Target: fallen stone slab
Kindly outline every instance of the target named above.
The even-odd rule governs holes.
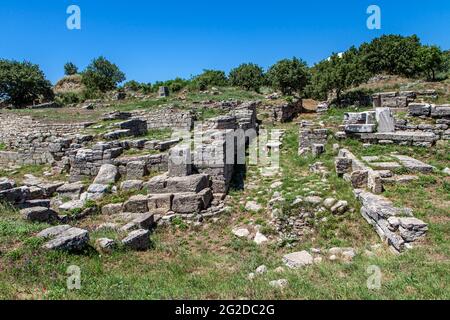
[[[84,201],[89,200],[99,200],[103,198],[109,191],[109,187],[108,185],[98,184],[95,183],[90,185],[87,191],[81,195],[80,200]]]
[[[21,209],[20,213],[24,219],[33,222],[47,223],[51,223],[58,220],[58,213],[53,210],[46,207],[33,207],[29,208]]]
[[[345,132],[348,133],[372,133],[376,131],[376,125],[372,124],[347,124],[349,125],[345,125]]]
[[[116,215],[122,213],[123,204],[121,203],[117,203],[115,204],[108,204],[102,207],[102,214],[105,215]]]
[[[124,212],[137,213],[145,213],[149,211],[148,204],[148,196],[142,195],[137,195],[129,198],[129,200],[125,202],[123,206],[123,210]]]
[[[133,250],[141,251],[142,250],[147,250],[150,246],[150,241],[149,237],[150,233],[148,230],[141,229],[130,232],[127,237],[122,240],[122,244],[127,247]]]
[[[73,200],[62,204],[62,205],[59,206],[59,210],[64,211],[70,211],[83,208],[86,202],[81,200]]]
[[[179,193],[174,195],[173,200],[172,206],[172,210],[177,213],[184,214],[199,213],[203,208],[203,200],[201,196],[195,193]]]
[[[132,161],[127,163],[126,168],[126,176],[128,180],[135,180],[140,179],[147,175],[148,173],[147,167],[145,162],[143,161]]]
[[[148,206],[149,210],[163,209],[163,210],[167,211],[171,211],[172,209],[173,194],[156,194],[154,195],[149,195],[148,198]]]
[[[1,191],[0,192],[0,201],[3,201],[8,202],[12,204],[19,204],[23,203],[31,198],[30,193],[30,188],[28,187],[17,187],[12,189]]]
[[[56,226],[45,229],[37,234],[37,237],[42,238],[51,238],[55,237],[71,228],[73,228],[69,225],[59,225],[61,226]]]
[[[16,186],[15,182],[13,180],[6,178],[0,178],[0,191],[3,191],[15,188]]]
[[[442,118],[446,117],[450,118],[450,104],[446,104],[448,105],[440,105],[432,106],[431,109],[430,116],[434,118]]]
[[[397,170],[402,168],[402,165],[399,164],[395,162],[374,162],[370,163],[370,165],[371,167],[377,170]]]
[[[56,191],[60,197],[67,197],[72,199],[73,200],[79,199],[79,198],[85,187],[84,186],[82,182],[74,182],[76,183],[71,183],[63,184],[62,186],[58,187]]]
[[[36,207],[43,207],[50,208],[51,204],[51,203],[50,199],[36,199],[34,200],[28,200],[23,203],[17,206],[21,209]]]
[[[141,180],[127,180],[123,182],[122,182],[120,186],[120,189],[126,191],[137,190],[141,190],[143,186],[143,181]]]
[[[421,161],[408,156],[400,155],[393,155],[391,156],[397,159],[398,159],[405,168],[412,172],[431,173],[435,168],[432,166],[425,163]]]
[[[168,178],[166,182],[167,184],[166,188],[168,193],[192,192],[198,193],[204,189],[208,188],[210,183],[209,180],[209,176],[204,174],[199,174],[195,175],[181,177],[174,177]]]
[[[111,164],[105,164],[101,166],[99,171],[93,183],[94,184],[103,185],[107,185],[115,183],[118,180],[119,176],[118,168],[115,166]]]
[[[430,104],[420,103],[410,103],[408,106],[409,114],[412,116],[417,116],[415,117],[424,116],[429,117],[431,113],[431,106]]]
[[[283,261],[287,267],[294,269],[299,268],[313,264],[313,258],[311,254],[306,251],[301,251],[285,255],[283,258]]]
[[[89,235],[88,231],[78,228],[73,227],[64,231],[60,233],[53,239],[43,245],[43,248],[49,250],[77,251],[84,249],[88,245],[89,239]]]

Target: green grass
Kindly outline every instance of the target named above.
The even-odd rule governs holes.
[[[5,151],[6,149],[6,145],[4,143],[0,143],[0,151]]]

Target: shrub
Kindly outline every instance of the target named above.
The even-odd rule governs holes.
[[[65,75],[70,76],[70,75],[74,75],[78,73],[78,67],[74,64],[71,62],[69,62],[64,65],[64,69]]]
[[[278,62],[270,68],[267,74],[267,78],[269,83],[273,89],[279,90],[285,95],[292,95],[293,93],[297,93],[302,94],[308,82],[310,77],[309,70],[305,62],[294,57],[292,60],[286,59],[282,60]]]
[[[108,61],[105,57],[100,57],[93,60],[91,63],[82,74],[83,82],[88,89],[96,91],[105,92],[112,90],[116,88],[118,84],[126,79],[125,74],[114,64]]]
[[[51,83],[46,79],[44,73],[40,70],[39,66],[28,62],[21,62],[6,60],[0,60],[0,99],[12,104],[17,107],[22,107],[37,100],[48,100],[53,99],[54,95],[51,87]]]
[[[246,90],[253,90],[257,92],[259,91],[260,87],[264,84],[265,80],[264,72],[262,68],[258,65],[251,63],[246,64],[242,64],[238,67],[231,70],[229,75],[230,85],[243,88]]]
[[[193,82],[195,87],[200,90],[205,90],[210,86],[225,86],[228,84],[228,80],[226,76],[225,72],[217,70],[209,70],[205,69],[203,73],[193,78],[192,81]]]
[[[64,92],[66,93],[61,93],[56,96],[56,100],[58,103],[63,105],[74,104],[82,102],[82,96],[79,94],[75,92]]]
[[[136,92],[141,90],[141,84],[138,82],[134,80],[132,80],[127,82],[122,86],[126,89]]]

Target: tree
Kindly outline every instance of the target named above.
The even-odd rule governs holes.
[[[421,46],[420,39],[415,35],[409,37],[405,37],[398,35],[386,35],[375,39],[371,42],[362,44],[360,48],[363,62],[367,70],[373,74],[386,73],[394,75],[401,75],[409,77],[416,76],[419,71],[416,62],[416,55]]]
[[[206,90],[208,86],[225,86],[228,84],[228,80],[226,76],[225,72],[218,70],[211,70],[205,69],[202,74],[199,75],[193,78],[192,80],[197,88],[201,90]]]
[[[302,94],[309,80],[310,76],[308,66],[305,62],[294,57],[292,60],[286,59],[282,60],[278,62],[269,69],[267,76],[268,81],[274,89],[279,90],[285,95],[291,95],[295,92],[301,94]]]
[[[117,87],[118,83],[123,82],[126,78],[124,73],[114,64],[108,61],[105,57],[100,57],[93,60],[91,63],[82,74],[83,82],[88,89],[89,90],[99,91],[104,92],[115,89]]]
[[[427,79],[434,81],[436,80],[436,73],[444,68],[444,64],[445,60],[444,54],[439,47],[435,46],[423,46],[418,50],[417,57],[417,65],[419,69],[427,75]]]
[[[71,62],[69,62],[64,65],[64,67],[65,75],[69,75],[67,76],[73,75],[78,73],[78,67],[74,64]]]
[[[6,100],[7,103],[10,103],[17,107],[21,107],[30,104],[39,99],[42,100],[48,100],[53,99],[54,95],[52,90],[51,83],[46,79],[44,74],[40,69],[38,65],[27,62],[21,62],[6,60],[0,60],[0,99]]]
[[[356,86],[368,80],[370,74],[364,67],[361,61],[361,57],[358,51],[354,46],[341,55],[337,54],[333,54],[329,59],[325,60],[314,66],[312,71],[312,75],[310,91],[313,97],[325,99],[329,93],[334,93],[336,96],[337,103],[340,104],[343,91],[351,87]]]
[[[264,71],[261,67],[257,65],[252,63],[242,64],[238,67],[231,70],[229,75],[229,79],[232,86],[235,86],[243,88],[246,90],[253,90],[258,92],[260,87],[264,84],[265,80]]]

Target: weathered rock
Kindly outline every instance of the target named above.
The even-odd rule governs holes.
[[[29,208],[26,208],[21,210],[20,212],[24,219],[25,219],[32,222],[39,222],[43,223],[45,222],[50,223],[55,221],[58,219],[58,215],[54,210],[44,207],[33,207]]]
[[[73,228],[69,225],[59,225],[61,226],[56,226],[45,229],[37,234],[37,237],[42,238],[51,238],[55,237],[71,228]]]
[[[320,205],[322,203],[323,199],[317,196],[307,196],[309,197],[305,197],[304,200],[305,202],[311,205],[316,206]]]
[[[236,236],[240,238],[247,238],[250,234],[249,230],[245,228],[236,228],[232,230],[232,233]]]
[[[124,212],[137,213],[145,213],[149,211],[148,204],[148,197],[143,195],[138,195],[134,196],[131,196],[129,200],[124,203],[123,210]]]
[[[179,193],[174,195],[172,206],[172,210],[177,213],[183,214],[198,213],[203,209],[203,201],[201,196],[195,193]]]
[[[78,228],[70,228],[60,233],[53,239],[43,245],[43,248],[50,250],[55,250],[72,251],[81,250],[86,247],[89,241],[89,235],[88,231]]]
[[[81,195],[80,200],[84,201],[89,200],[99,200],[103,198],[109,191],[109,187],[108,185],[98,184],[91,184],[86,192]]]
[[[115,183],[117,181],[119,177],[119,173],[117,167],[111,164],[105,164],[101,166],[99,171],[93,183],[96,184],[103,185],[107,185]]]
[[[141,190],[143,186],[143,181],[141,180],[127,180],[123,182],[122,182],[120,186],[120,189],[126,191],[137,190]]]
[[[5,178],[0,178],[0,191],[3,191],[15,188],[16,186],[15,182],[13,180]]]
[[[184,177],[172,177],[167,179],[167,192],[174,193],[189,192],[193,192],[197,193],[209,187],[209,179],[208,175],[202,174],[198,174],[196,175],[192,175]]]
[[[254,241],[256,244],[260,245],[267,242],[268,240],[268,238],[263,234],[259,232],[257,232],[255,236]]]
[[[284,279],[278,279],[280,280],[276,280],[269,282],[269,285],[273,287],[278,289],[282,289],[286,288],[289,284],[288,280]]]
[[[150,210],[161,209],[167,211],[168,211],[172,210],[172,206],[173,194],[157,194],[155,195],[149,195],[148,204],[149,211]]]
[[[102,214],[105,215],[116,215],[121,213],[122,211],[123,204],[121,203],[117,203],[113,204],[108,204],[102,207]]]
[[[331,212],[334,214],[341,214],[345,213],[346,210],[347,212],[348,206],[348,202],[346,201],[340,200],[342,201],[338,201],[331,209]]]
[[[128,180],[135,180],[140,179],[146,175],[148,174],[148,173],[145,161],[132,161],[127,163],[126,167],[127,177]]]
[[[107,238],[100,238],[96,240],[96,246],[99,251],[106,253],[111,253],[117,246],[116,242],[114,240]]]
[[[313,264],[313,258],[311,254],[306,251],[302,251],[300,252],[296,252],[289,254],[285,255],[283,258],[284,263],[290,268],[300,268],[309,265]]]
[[[63,185],[59,187],[56,191],[60,197],[67,197],[73,200],[79,199],[79,198],[81,194],[84,190],[84,186],[82,182],[77,182],[73,183],[68,183]]]
[[[122,240],[122,244],[131,249],[140,251],[141,250],[147,250],[150,246],[150,241],[149,237],[150,233],[148,230],[140,229],[130,232],[127,237]]]
[[[254,201],[250,201],[246,203],[245,208],[248,211],[256,212],[262,209],[261,205]]]
[[[160,175],[162,176],[158,176],[154,177],[147,182],[143,183],[143,188],[147,190],[148,192],[152,194],[163,193],[167,193],[166,187],[167,183],[167,177],[164,175]]]
[[[390,108],[376,108],[376,119],[378,124],[377,129],[378,132],[394,132],[395,130],[395,121],[391,111]]]
[[[336,199],[332,198],[326,198],[323,203],[324,207],[328,209],[332,209],[330,208],[334,206],[333,205],[338,201]]]
[[[186,146],[177,146],[170,149],[168,166],[169,168],[169,176],[173,177],[182,176],[187,176],[191,175],[192,171],[192,159],[190,147],[185,145]]]
[[[255,272],[257,274],[262,274],[267,273],[268,269],[265,265],[262,265],[258,267]]]
[[[73,200],[64,203],[59,206],[59,210],[64,211],[70,211],[83,208],[86,202],[87,201],[81,200]]]

